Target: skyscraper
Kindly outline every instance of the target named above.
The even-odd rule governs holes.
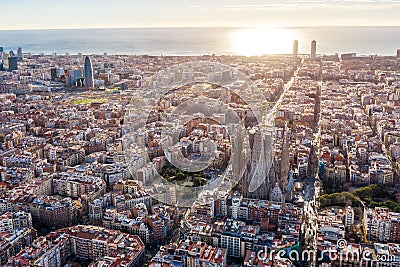
[[[83,86],[83,84],[81,82],[82,78],[83,74],[82,76],[82,70],[80,69],[78,69],[73,71],[73,76],[71,78],[71,85],[79,87]]]
[[[22,48],[20,47],[18,47],[17,52],[17,56],[22,58]]]
[[[58,75],[57,74],[57,68],[53,67],[51,69],[51,81],[56,81]]]
[[[3,66],[5,70],[8,70],[9,66],[9,55],[8,53],[4,53],[3,56]]]
[[[316,42],[314,39],[311,43],[311,58],[314,58],[312,59],[316,58]]]
[[[4,48],[2,47],[0,47],[0,53],[3,53],[4,52]]]
[[[397,58],[400,58],[400,49],[397,49]]]
[[[87,56],[86,55],[84,66],[84,73],[85,87],[89,88],[93,88],[94,86],[93,68],[89,57]]]
[[[9,63],[8,70],[11,71],[18,70],[18,58],[14,56],[15,57],[9,57],[8,60],[8,65]]]
[[[298,57],[298,40],[294,40],[293,47],[293,57],[296,58]]]

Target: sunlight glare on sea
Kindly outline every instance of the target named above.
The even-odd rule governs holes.
[[[246,29],[239,29],[232,31],[231,40],[231,49],[235,54],[248,56],[266,54],[282,54],[287,53],[292,50],[293,45],[293,41],[298,38],[296,33],[290,29],[276,28],[248,28]]]

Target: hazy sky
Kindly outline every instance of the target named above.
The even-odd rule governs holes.
[[[1,16],[0,29],[26,29],[41,28],[46,29],[55,28],[148,27],[199,27],[203,26],[252,27],[291,26],[356,26],[360,25],[371,26],[400,26],[400,0],[285,0],[281,1],[263,0],[158,0],[23,0],[0,0]]]

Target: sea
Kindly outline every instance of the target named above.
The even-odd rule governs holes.
[[[291,54],[294,39],[299,40],[299,54],[310,54],[310,43],[314,38],[317,42],[317,54],[338,54],[354,52],[360,55],[396,55],[396,49],[400,49],[400,27],[291,27],[289,28],[127,28],[85,29],[19,30],[0,30],[0,47],[4,47],[4,51],[16,51],[20,46],[24,53],[65,54],[101,54],[106,53],[110,54],[149,55],[177,55],[236,54],[255,55],[266,54]]]

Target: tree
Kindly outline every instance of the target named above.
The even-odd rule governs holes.
[[[182,171],[179,171],[176,175],[176,179],[179,180],[183,180],[187,177],[186,176]]]

